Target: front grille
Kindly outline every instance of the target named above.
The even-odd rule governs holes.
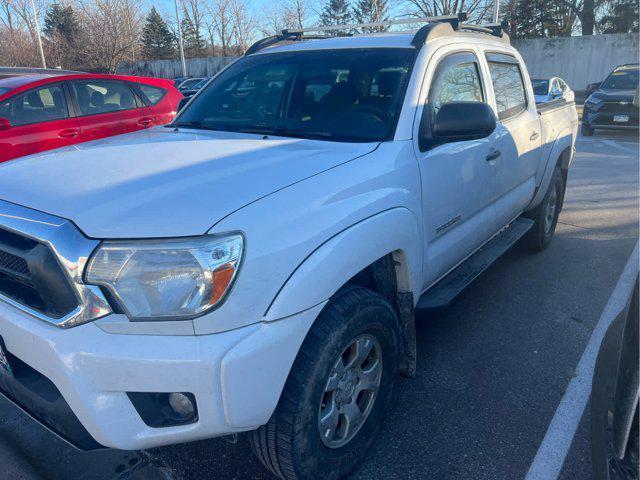
[[[9,231],[0,229],[0,294],[18,303],[54,319],[58,319],[70,312],[77,306],[77,299],[66,276],[50,250],[47,246],[36,241]]]
[[[0,270],[27,278],[29,278],[30,274],[28,266],[26,261],[22,258],[5,251],[0,250]]]

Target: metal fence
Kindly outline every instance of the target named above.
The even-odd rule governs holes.
[[[117,69],[117,73],[144,76],[148,76],[164,78],[174,78],[182,76],[182,69],[180,60],[157,60],[155,61],[141,61],[134,63],[121,63]],[[193,77],[209,77],[214,75],[225,66],[234,61],[237,57],[208,57],[204,58],[195,58],[187,59],[187,75]]]

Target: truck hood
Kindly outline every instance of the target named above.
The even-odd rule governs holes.
[[[234,133],[175,129],[160,127],[153,129],[73,146],[0,164],[0,199],[72,220],[87,236],[95,238],[152,238],[198,235],[203,234],[224,217],[248,204],[285,187],[372,151],[377,147],[378,143],[343,143]]]

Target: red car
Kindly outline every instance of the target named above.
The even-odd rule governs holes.
[[[169,80],[153,78],[79,73],[75,74],[40,74],[17,76],[0,79],[0,162],[43,151],[169,123],[175,115],[182,95]]]

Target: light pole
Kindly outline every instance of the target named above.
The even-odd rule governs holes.
[[[185,62],[183,42],[181,28],[178,5],[178,0],[174,0],[175,10],[177,25],[178,34],[179,48],[180,55],[181,61],[183,78],[187,76],[186,61]]]
[[[493,23],[497,24],[499,21],[499,6],[500,0],[494,0],[493,11]]]
[[[41,59],[42,67],[46,69],[46,62],[43,49],[41,38],[40,30],[35,2],[35,0],[31,0],[32,7],[36,32],[38,46]]]

